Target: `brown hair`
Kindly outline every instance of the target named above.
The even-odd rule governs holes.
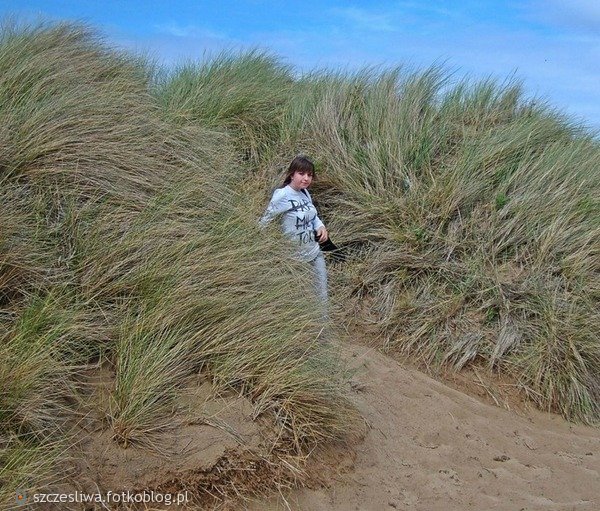
[[[291,181],[292,177],[296,172],[305,173],[310,173],[314,178],[315,174],[315,169],[314,165],[311,160],[310,160],[304,156],[296,156],[292,161],[286,173],[282,186],[288,185]]]

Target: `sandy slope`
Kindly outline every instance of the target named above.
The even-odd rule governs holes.
[[[426,511],[447,510],[600,510],[600,430],[568,423],[557,416],[534,411],[519,413],[482,402],[432,379],[417,371],[404,368],[390,358],[370,348],[353,345],[345,348],[343,354],[358,371],[356,377],[355,402],[370,426],[363,443],[357,446],[357,454],[352,470],[334,475],[328,488],[298,490],[287,496],[287,507],[281,499],[258,503],[250,509],[335,510],[389,510],[398,509]]]

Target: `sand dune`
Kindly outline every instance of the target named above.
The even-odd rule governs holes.
[[[253,504],[251,509],[336,510],[356,510],[375,511],[399,509],[425,511],[448,510],[559,510],[600,510],[600,430],[567,422],[558,416],[537,411],[518,412],[485,403],[439,382],[415,370],[404,368],[392,359],[368,347],[352,345],[343,348],[343,354],[357,370],[353,396],[368,425],[364,441],[356,446],[356,455],[349,468],[343,463],[330,463],[330,477],[322,487],[297,490],[279,499]]]

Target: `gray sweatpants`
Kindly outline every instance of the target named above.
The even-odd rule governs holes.
[[[314,276],[314,283],[316,294],[320,302],[322,310],[322,315],[324,320],[328,320],[328,299],[327,276],[327,270],[324,256],[321,252],[314,260],[310,261]]]

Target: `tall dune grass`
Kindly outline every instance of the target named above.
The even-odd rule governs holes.
[[[314,156],[323,170],[322,205],[330,219],[334,237],[366,249],[358,271],[345,267],[345,294],[369,298],[371,311],[378,320],[383,346],[411,353],[430,366],[448,365],[459,369],[470,363],[482,362],[497,370],[509,372],[541,407],[556,410],[571,418],[594,422],[600,418],[598,376],[600,369],[600,319],[598,315],[600,207],[598,200],[600,148],[592,135],[543,104],[525,98],[518,83],[498,84],[490,81],[452,85],[439,68],[407,74],[402,69],[378,74],[368,71],[350,76],[309,76],[299,82],[299,97],[294,97],[281,129],[288,148],[301,147]]]
[[[281,92],[271,109],[254,102],[254,125],[265,123],[276,136],[264,137],[268,144],[258,155],[259,169],[239,185],[257,204],[264,203],[290,157],[302,151],[314,157],[320,174],[314,185],[318,205],[336,240],[358,251],[349,263],[335,268],[336,295],[353,316],[352,301],[362,301],[367,321],[377,321],[382,347],[410,354],[432,369],[445,365],[459,370],[472,362],[513,375],[524,392],[543,408],[559,411],[567,417],[596,423],[600,417],[598,377],[600,370],[600,318],[598,310],[599,268],[599,147],[594,135],[538,99],[525,97],[521,84],[513,78],[501,83],[490,79],[478,82],[453,80],[442,67],[433,67],[419,72],[401,68],[381,71],[371,68],[352,73],[326,71],[309,73],[274,91],[263,81],[262,98]],[[178,89],[177,106],[185,105],[188,112],[203,110],[204,78],[222,63],[220,59],[174,73],[157,90],[164,105]],[[227,93],[219,97],[220,111],[233,113],[222,124],[223,128],[244,120],[246,113],[238,117],[234,106],[247,99],[244,83],[254,92],[257,81],[247,78],[246,65],[255,55],[225,57],[228,67]],[[199,120],[190,115],[182,123],[193,126]]]
[[[162,76],[156,83],[156,94],[167,115],[176,123],[182,125],[202,125],[225,130],[231,134],[239,150],[254,162],[277,141],[279,122],[293,85],[291,69],[275,57],[265,52],[254,50],[246,53],[222,53],[199,63],[189,62]]]
[[[167,426],[167,418],[177,412],[177,393],[199,369],[207,370],[216,389],[232,388],[245,393],[255,404],[255,415],[271,415],[302,452],[321,440],[340,436],[350,428],[354,412],[342,395],[339,365],[316,342],[319,320],[290,289],[311,293],[306,278],[293,263],[287,262],[281,242],[262,236],[243,196],[229,185],[243,164],[228,129],[218,130],[207,119],[192,127],[175,123],[151,93],[150,67],[139,59],[112,51],[86,27],[61,24],[31,27],[5,27],[0,38],[0,191],[3,201],[0,240],[0,333],[2,337],[0,438],[5,466],[0,482],[4,503],[13,498],[17,483],[34,489],[53,480],[44,459],[54,445],[68,439],[78,414],[80,370],[100,359],[109,361],[116,376],[105,423],[111,427],[115,441],[126,447],[130,442],[152,443],[152,433]],[[15,460],[26,459],[31,471],[25,481],[17,472]]]
[[[300,452],[352,429],[356,415],[341,391],[342,368],[317,340],[321,324],[310,303],[310,277],[302,266],[291,261],[281,235],[259,232],[256,221],[284,163],[300,151],[313,156],[319,170],[314,196],[335,241],[355,248],[348,262],[331,267],[334,296],[349,311],[363,311],[354,321],[376,321],[382,348],[411,354],[432,369],[444,365],[460,369],[472,363],[510,374],[540,407],[555,410],[570,418],[596,423],[600,417],[599,217],[599,147],[592,135],[545,105],[525,97],[518,82],[453,83],[444,69],[312,73],[298,79],[275,58],[258,52],[223,56],[157,76],[145,61],[111,50],[86,27],[61,24],[37,27],[5,27],[0,38],[0,300],[0,394],[1,497],[6,503],[18,486],[37,487],[52,480],[47,461],[64,457],[55,447],[68,440],[80,397],[74,375],[100,357],[111,364],[115,380],[105,421],[119,444],[154,443],[153,432],[170,427],[168,418],[177,413],[177,393],[202,369],[218,391],[233,388],[252,399],[255,415],[271,415]],[[32,468],[24,479],[18,464]]]
[[[342,293],[370,299],[371,311],[379,323],[383,346],[411,353],[430,366],[449,365],[458,369],[472,362],[486,362],[491,369],[510,372],[540,406],[560,411],[566,416],[593,422],[598,419],[598,316],[594,313],[598,300],[598,203],[593,198],[598,192],[598,144],[590,134],[542,102],[526,98],[518,81],[452,82],[441,67],[414,73],[401,68],[383,72],[368,69],[352,74],[330,72],[312,73],[296,81],[279,122],[279,142],[263,153],[262,167],[271,173],[266,186],[276,183],[274,174],[290,155],[303,151],[313,155],[321,172],[315,186],[317,200],[339,241],[364,249],[365,258],[356,272],[350,263],[341,269]],[[548,322],[563,326],[560,331],[548,327]],[[268,196],[264,183],[257,195]],[[250,186],[256,186],[255,176],[249,177]]]

